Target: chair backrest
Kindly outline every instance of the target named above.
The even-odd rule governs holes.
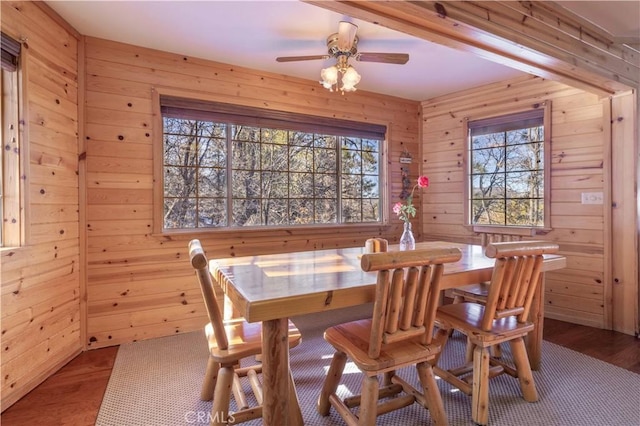
[[[213,280],[209,268],[208,262],[200,242],[197,238],[189,242],[189,255],[191,264],[195,271],[198,279],[205,304],[211,325],[213,329],[218,347],[223,350],[228,348],[228,341],[224,326],[222,313],[217,302],[213,284]]]
[[[486,247],[493,242],[503,242],[522,241],[524,237],[531,237],[535,236],[535,230],[528,227],[499,227],[477,225],[473,227],[473,231],[481,236],[481,246]]]
[[[382,345],[415,338],[420,335],[421,344],[431,344],[436,310],[439,302],[440,281],[445,263],[458,261],[462,256],[458,248],[435,248],[397,252],[385,252],[362,255],[361,266],[363,271],[377,271],[377,280],[370,341],[368,352],[369,356],[374,359],[379,357]]]
[[[511,316],[515,316],[518,322],[522,323],[527,321],[532,301],[540,279],[543,259],[543,254],[553,254],[558,252],[559,246],[555,243],[543,241],[505,242],[489,244],[485,252],[486,256],[496,259],[484,313],[481,324],[481,328],[486,331],[490,331],[494,320]]]

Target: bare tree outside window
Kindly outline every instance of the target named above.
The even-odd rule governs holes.
[[[472,224],[483,225],[522,226],[543,227],[545,222],[545,202],[544,198],[545,176],[545,136],[542,113],[531,113],[524,117],[520,116],[499,118],[488,122],[474,122],[469,124],[470,134],[470,220]]]
[[[175,229],[266,226],[285,226],[346,223],[380,222],[380,157],[382,141],[377,139],[308,132],[283,128],[250,126],[236,123],[179,118],[168,115],[163,117],[164,131],[164,229]]]

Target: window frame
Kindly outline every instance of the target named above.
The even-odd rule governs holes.
[[[231,226],[204,228],[164,228],[164,171],[163,106],[168,103],[174,106],[187,105],[195,105],[199,108],[206,111],[207,105],[223,104],[233,111],[237,108],[240,112],[252,109],[260,109],[260,107],[246,106],[225,103],[229,100],[221,101],[215,97],[211,97],[201,93],[197,94],[174,89],[154,87],[152,91],[152,96],[154,117],[153,128],[159,130],[154,132],[153,165],[154,172],[153,207],[153,222],[152,231],[154,235],[206,233],[216,233],[222,237],[227,234],[270,232],[286,230],[289,232],[293,229],[300,232],[324,232],[328,229],[357,229],[361,232],[376,231],[389,224],[387,206],[389,198],[387,180],[387,164],[388,149],[389,123],[383,123],[359,122],[328,117],[307,115],[329,127],[335,122],[334,129],[349,129],[359,134],[364,138],[371,137],[371,132],[366,129],[383,129],[379,155],[380,221],[371,222],[314,224],[271,226],[266,225],[246,227],[235,227]],[[288,113],[275,110],[265,110],[269,118],[265,119],[259,119],[260,122],[268,122],[270,118],[275,120]],[[344,127],[345,123],[354,124],[356,128]],[[295,116],[306,116],[299,113],[291,113]],[[307,128],[303,131],[312,131]],[[355,133],[348,136],[357,136]]]
[[[20,43],[3,32],[2,36],[2,104],[0,121],[2,144],[2,153],[1,157],[2,177],[0,184],[2,184],[0,213],[2,220],[0,235],[0,249],[13,249],[27,244],[28,223],[26,219],[27,193],[26,189],[27,183],[27,137],[25,124],[27,120],[24,101],[26,97],[26,82],[27,56]],[[7,81],[6,76],[11,76],[11,81]],[[18,155],[6,155],[13,152]],[[11,97],[5,100],[5,95]],[[5,108],[8,103],[11,108]],[[10,86],[12,90],[5,90]]]
[[[516,229],[520,230],[529,229],[535,234],[542,234],[551,230],[551,152],[552,148],[551,137],[551,103],[549,100],[524,108],[494,113],[488,115],[473,117],[465,117],[463,121],[463,137],[465,138],[464,145],[463,160],[465,165],[464,174],[464,225],[472,230],[480,226],[484,229],[499,229],[503,230]],[[544,129],[544,141],[543,145],[544,151],[544,167],[543,172],[544,180],[543,189],[544,197],[543,201],[544,211],[543,226],[522,225],[486,224],[476,224],[472,223],[472,213],[471,193],[472,189],[471,180],[471,163],[470,159],[471,143],[470,127],[468,123],[484,120],[498,120],[514,115],[529,112],[540,108],[542,108],[542,117]]]

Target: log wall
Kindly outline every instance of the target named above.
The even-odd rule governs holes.
[[[209,258],[360,245],[369,237],[379,235],[396,242],[401,232],[398,221],[393,216],[391,226],[349,226],[320,230],[301,229],[219,232],[160,235],[153,233],[153,144],[160,142],[162,129],[154,127],[152,90],[188,97],[387,125],[389,138],[386,159],[389,169],[391,201],[387,202],[387,215],[401,190],[399,155],[406,149],[416,158],[419,149],[420,103],[359,91],[349,94],[330,93],[314,81],[302,80],[88,37],[84,47],[86,58],[86,118],[85,123],[87,223],[85,227],[87,234],[87,345],[94,348],[199,329],[207,320],[198,286],[188,262],[187,244],[190,238],[200,238]],[[410,175],[416,179],[419,165],[415,160]]]
[[[25,192],[26,241],[21,247],[7,247],[0,249],[1,290],[2,409],[6,408],[40,383],[81,351],[83,347],[80,330],[81,317],[80,312],[78,182],[78,128],[77,37],[67,27],[58,23],[33,2],[1,1],[2,31],[17,40],[23,40],[22,73],[24,80],[21,152],[26,169],[23,175],[26,183]]]
[[[465,138],[463,134],[463,122],[465,118],[484,117],[500,115],[551,100],[551,232],[534,237],[555,241],[560,244],[561,253],[567,256],[567,268],[547,274],[547,283],[545,291],[545,313],[547,317],[603,328],[611,328],[610,296],[611,282],[606,266],[609,262],[605,248],[610,240],[606,204],[588,205],[581,203],[581,192],[610,192],[610,115],[609,100],[554,82],[534,77],[525,77],[423,102],[423,142],[422,146],[423,172],[431,178],[431,188],[424,196],[421,210],[423,227],[422,232],[430,238],[452,238],[458,241],[480,243],[480,237],[464,224],[464,162]]]

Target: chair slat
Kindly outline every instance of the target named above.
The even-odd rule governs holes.
[[[418,279],[419,277],[419,272],[418,268],[413,267],[408,269],[407,276],[404,288],[404,295],[401,307],[402,311],[400,316],[399,325],[400,330],[408,330],[413,324],[413,318],[416,305],[416,295],[419,283]]]

